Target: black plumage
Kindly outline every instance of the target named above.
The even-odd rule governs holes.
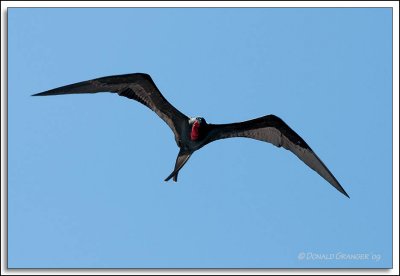
[[[162,119],[166,122],[173,132],[175,136],[175,141],[180,149],[173,172],[164,180],[167,181],[171,179],[177,181],[178,174],[193,153],[207,144],[216,140],[235,137],[245,137],[267,142],[272,144],[278,147],[282,147],[292,152],[301,160],[320,175],[345,196],[349,197],[337,180],[325,165],[313,151],[305,141],[282,120],[273,114],[251,120],[237,123],[227,124],[208,124],[202,117],[189,118],[178,110],[164,98],[149,75],[141,73],[130,74],[104,77],[77,83],[57,88],[33,95],[34,96],[41,96],[106,92],[111,92],[137,101],[143,104],[152,110]]]

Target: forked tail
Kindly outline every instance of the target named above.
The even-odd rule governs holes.
[[[165,181],[169,181],[172,177],[174,182],[178,181],[177,180],[178,174],[180,169],[183,167],[190,157],[192,153],[190,152],[185,151],[181,149],[178,154],[176,161],[174,170],[165,180]]]

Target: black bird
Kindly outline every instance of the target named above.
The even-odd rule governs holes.
[[[307,165],[321,176],[345,196],[349,197],[345,191],[330,171],[302,138],[294,131],[282,120],[273,114],[247,121],[229,124],[208,124],[204,118],[200,117],[189,118],[178,110],[165,99],[156,86],[149,74],[139,73],[111,76],[94,79],[73,84],[57,88],[33,95],[31,96],[41,96],[90,93],[107,92],[116,93],[121,96],[138,101],[154,111],[159,117],[165,121],[172,130],[175,136],[175,140],[180,150],[177,157],[174,170],[164,181],[172,179],[177,182],[178,174],[193,153],[209,143],[219,139],[235,137],[245,137],[267,142],[279,147],[283,147],[292,152]]]

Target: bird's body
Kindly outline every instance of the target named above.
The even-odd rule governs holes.
[[[39,96],[107,92],[116,93],[120,95],[137,101],[143,104],[156,113],[159,117],[165,121],[174,133],[176,143],[180,149],[173,172],[164,180],[169,181],[172,177],[175,182],[179,172],[193,153],[209,143],[216,140],[235,137],[245,137],[267,142],[272,144],[278,147],[282,147],[292,152],[307,165],[319,174],[340,192],[349,197],[345,191],[333,175],[302,138],[294,131],[282,120],[274,115],[269,115],[243,122],[228,124],[209,124],[203,117],[194,117],[190,118],[179,111],[164,98],[149,75],[141,73],[130,74],[105,77],[72,84],[33,95],[34,96]]]

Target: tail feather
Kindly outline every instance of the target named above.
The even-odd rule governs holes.
[[[177,182],[179,171],[174,175],[173,180],[175,182]]]
[[[172,177],[173,179],[173,181],[177,182],[179,170],[183,167],[190,157],[192,153],[184,151],[181,149],[177,157],[174,170],[165,180],[165,181],[169,181]]]

